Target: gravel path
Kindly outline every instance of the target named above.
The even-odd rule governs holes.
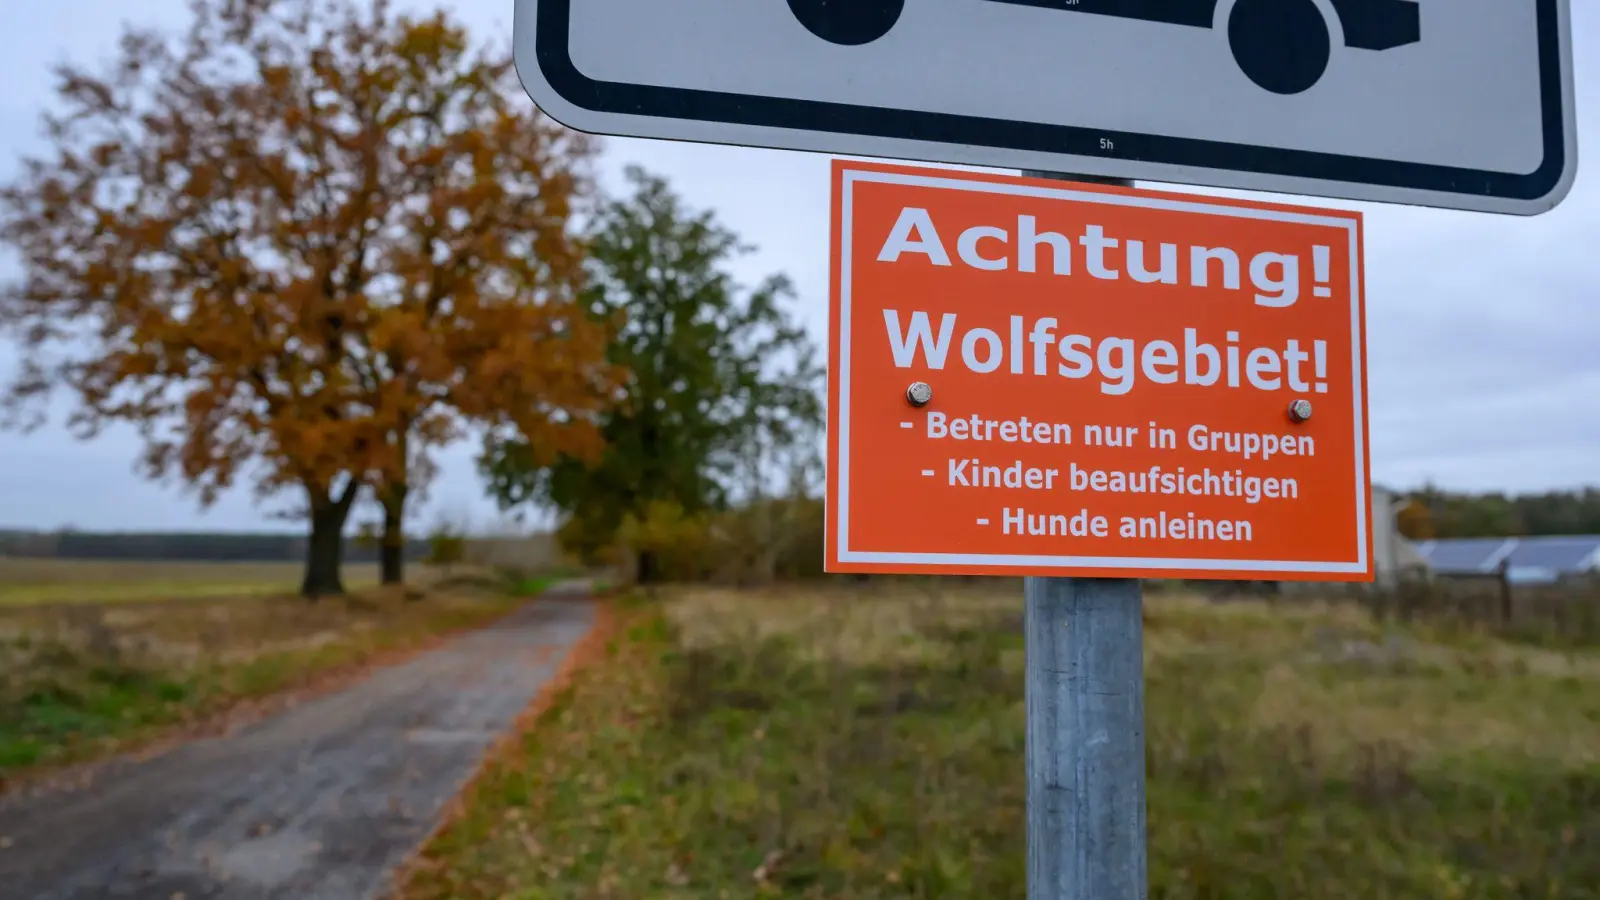
[[[0,799],[0,897],[21,900],[62,900],[77,898],[365,900],[382,894],[394,869],[432,829],[444,805],[456,794],[491,744],[532,701],[594,621],[595,607],[578,586],[558,590],[490,627],[228,736],[198,741],[152,759],[118,766],[81,791]]]

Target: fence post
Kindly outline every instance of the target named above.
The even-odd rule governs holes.
[[[1499,588],[1502,624],[1509,627],[1512,623],[1514,615],[1514,600],[1511,582],[1509,575],[1510,565],[1510,556],[1500,561],[1497,571],[1497,577]]]

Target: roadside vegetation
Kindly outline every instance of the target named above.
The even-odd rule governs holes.
[[[295,566],[164,565],[73,563],[82,576],[75,582],[59,567],[49,583],[0,581],[0,782],[44,768],[85,761],[210,728],[233,714],[249,716],[250,703],[360,672],[364,666],[422,646],[434,637],[486,623],[546,589],[552,578],[524,575],[517,584],[473,568],[421,579],[410,589],[372,587],[310,605],[294,599]],[[43,569],[0,565],[0,576]],[[360,580],[376,582],[376,570]]]
[[[567,691],[469,790],[460,816],[431,843],[401,886],[405,900],[492,898],[845,898],[1018,897],[1024,895],[1024,730],[1019,590],[1013,585],[889,583],[857,587],[792,587],[751,593],[686,587],[632,613],[607,662],[581,670]],[[1152,596],[1147,611],[1148,747],[1152,898],[1600,898],[1600,655],[1503,642],[1468,630],[1378,624],[1354,606],[1212,603],[1174,592]]]

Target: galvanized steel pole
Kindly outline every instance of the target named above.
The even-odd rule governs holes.
[[[1025,582],[1026,682],[1027,900],[1147,900],[1142,584],[1136,579],[1031,577]],[[1130,181],[1027,171],[1028,176],[1131,185]]]

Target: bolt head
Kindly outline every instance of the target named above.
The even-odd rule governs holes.
[[[1289,406],[1288,412],[1291,420],[1297,423],[1307,421],[1312,415],[1312,405],[1310,401],[1306,399],[1295,399]]]
[[[931,401],[932,395],[931,385],[925,382],[914,382],[907,388],[906,395],[907,401],[914,407],[920,408],[925,406]]]

